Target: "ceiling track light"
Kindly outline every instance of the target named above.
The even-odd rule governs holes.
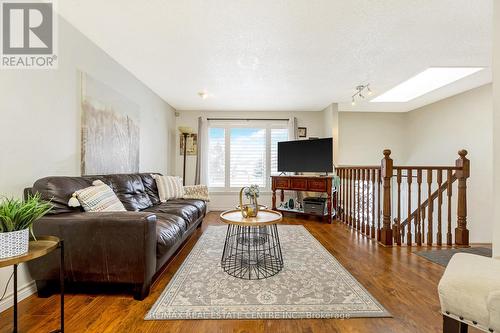
[[[356,100],[359,99],[365,99],[365,95],[362,93],[366,92],[366,95],[370,96],[371,94],[372,96],[372,91],[369,86],[371,84],[367,84],[365,85],[359,85],[355,87],[355,92],[352,96],[351,101],[352,99],[351,103],[353,106],[356,105]]]

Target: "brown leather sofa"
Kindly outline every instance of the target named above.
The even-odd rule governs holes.
[[[206,212],[206,205],[204,201],[182,199],[170,200],[165,203],[160,202],[155,181],[149,173],[122,174],[99,176],[69,177],[48,177],[36,181],[32,188],[26,189],[24,193],[40,193],[43,199],[50,200],[54,206],[50,214],[42,218],[34,224],[35,235],[54,235],[64,239],[65,251],[65,276],[70,285],[110,283],[132,285],[135,299],[143,300],[149,293],[150,286],[156,275],[187,239],[201,224]],[[67,206],[68,200],[75,191],[90,186],[95,179],[100,179],[112,188],[127,210],[126,212],[108,212],[96,213],[84,212],[80,207],[74,208]],[[51,294],[58,278],[59,264],[58,253],[52,254],[30,262],[28,266],[31,275],[36,281],[39,296],[43,297]]]

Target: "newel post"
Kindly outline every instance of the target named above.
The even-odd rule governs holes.
[[[393,238],[391,224],[391,179],[393,172],[393,161],[390,157],[391,151],[387,149],[383,151],[384,157],[381,162],[381,175],[383,179],[383,224],[382,228],[380,232],[380,242],[384,245],[392,246],[393,242]]]
[[[455,245],[469,245],[469,231],[467,228],[467,185],[466,183],[467,179],[470,175],[470,161],[466,157],[468,152],[465,150],[460,150],[458,153],[460,157],[456,161],[456,167],[461,168],[455,172],[458,180],[458,191],[457,214],[457,226],[455,229]]]

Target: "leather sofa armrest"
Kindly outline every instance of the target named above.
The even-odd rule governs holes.
[[[156,217],[153,213],[129,211],[125,212],[69,213],[46,216],[34,223],[34,235],[52,235],[57,236],[64,240],[66,279],[73,282],[111,282],[141,284],[150,282],[155,272],[156,266]],[[29,265],[30,273],[35,280],[53,280],[57,279],[59,268],[59,253],[53,252],[50,256],[46,256],[33,261]]]

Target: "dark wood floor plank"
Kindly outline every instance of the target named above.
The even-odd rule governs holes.
[[[316,220],[308,220],[301,218],[287,217],[284,223],[304,225],[307,229],[385,308],[393,314],[394,318],[359,318],[344,320],[327,320],[315,319],[293,320],[203,320],[179,321],[144,321],[144,317],[180,266],[208,225],[220,225],[217,212],[212,212],[207,215],[201,230],[197,231],[178,254],[163,271],[152,287],[151,294],[143,301],[136,301],[128,294],[68,294],[66,298],[66,326],[68,332],[111,332],[115,333],[128,332],[168,332],[174,333],[207,332],[263,333],[314,332],[441,332],[441,318],[437,293],[437,284],[444,270],[443,268],[411,253],[414,248],[398,247],[386,248],[340,223],[326,224]],[[48,299],[41,299],[34,295],[20,303],[21,332],[38,332],[49,331],[57,327],[59,314],[58,299],[56,295]],[[12,312],[8,310],[0,314],[0,333],[11,331]]]

